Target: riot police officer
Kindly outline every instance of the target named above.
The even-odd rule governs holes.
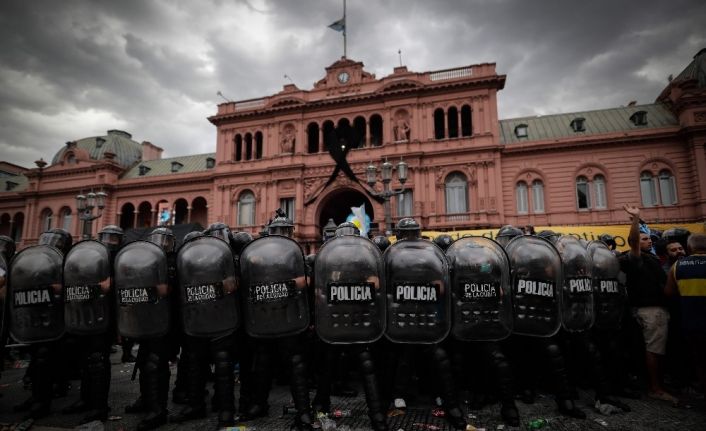
[[[314,274],[316,322],[315,327],[320,339],[325,343],[320,349],[325,360],[319,378],[315,403],[321,405],[325,411],[329,410],[334,358],[337,353],[349,353],[357,359],[363,380],[371,427],[375,430],[388,430],[379,390],[372,350],[373,343],[383,336],[385,324],[385,284],[382,255],[377,246],[366,238],[361,237],[358,229],[353,223],[347,222],[339,225],[333,238],[327,240],[317,254],[314,266]]]
[[[421,238],[421,228],[413,218],[403,218],[398,222],[396,233],[398,241],[385,251],[384,256],[387,291],[387,323],[385,335],[392,343],[425,346],[424,352],[437,374],[447,421],[456,429],[465,429],[466,425],[465,417],[460,407],[452,374],[450,360],[446,350],[440,344],[447,336],[451,327],[450,313],[451,303],[448,262],[442,250],[432,242]]]
[[[292,428],[299,430],[311,429],[312,420],[311,416],[304,358],[299,335],[308,328],[310,319],[307,297],[306,267],[303,250],[291,237],[294,227],[292,221],[279,213],[267,227],[267,235],[253,241],[244,247],[239,258],[245,330],[254,340],[255,360],[253,373],[254,385],[251,403],[240,419],[246,420],[265,415],[268,409],[267,401],[272,379],[272,365],[275,349],[288,360],[291,367],[291,387],[296,413]]]
[[[75,339],[73,344],[81,351],[81,390],[79,400],[62,411],[66,413],[86,412],[82,422],[107,419],[108,409],[108,396],[110,384],[110,348],[112,344],[115,326],[114,317],[114,290],[112,270],[115,256],[122,242],[123,230],[113,224],[103,228],[98,235],[100,241],[88,240],[79,242],[69,251],[64,260],[64,290],[66,331]]]
[[[235,425],[233,358],[234,333],[239,323],[239,306],[236,293],[237,287],[235,262],[230,245],[231,234],[229,228],[224,223],[213,223],[207,231],[210,235],[191,238],[180,247],[177,257],[177,266],[179,289],[180,314],[184,331],[184,346],[181,359],[186,367],[187,406],[169,421],[178,423],[207,416],[203,397],[205,386],[205,370],[209,361],[209,353],[215,365],[215,398],[214,409],[219,410],[218,427],[222,428]]]
[[[8,321],[6,310],[7,284],[9,268],[9,264],[15,252],[15,242],[9,237],[4,235],[0,235],[0,363],[4,363],[5,346],[8,338]]]
[[[176,240],[170,229],[161,227],[153,230],[146,241],[135,241],[126,245],[118,252],[115,262],[115,279],[118,310],[117,315],[118,330],[122,336],[133,338],[140,342],[136,366],[140,372],[140,397],[125,409],[126,413],[147,413],[138,424],[137,429],[143,431],[153,429],[167,422],[167,398],[170,374],[168,361],[173,349],[172,341],[168,336],[171,328],[172,308],[170,301],[170,295],[174,282],[174,270],[169,263],[173,255]]]
[[[32,383],[32,397],[15,408],[16,412],[29,409],[27,417],[36,418],[47,416],[50,412],[53,383],[63,376],[60,364],[52,358],[58,352],[58,344],[65,332],[62,282],[63,258],[72,246],[72,238],[68,231],[56,228],[40,234],[38,245],[26,248],[15,255],[11,263],[9,293],[10,301],[10,334],[17,342],[31,344],[30,372]]]

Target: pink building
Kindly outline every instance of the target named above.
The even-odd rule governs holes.
[[[343,58],[326,68],[324,77],[305,91],[289,83],[278,93],[262,98],[221,104],[210,120],[218,129],[215,153],[161,159],[162,149],[148,142],[137,143],[129,133],[112,129],[105,136],[85,138],[66,143],[49,162],[30,170],[0,161],[0,234],[11,234],[24,245],[33,244],[46,227],[65,227],[78,237],[81,231],[75,208],[75,196],[81,192],[104,190],[109,195],[103,215],[93,225],[94,232],[108,224],[118,224],[124,228],[154,226],[162,209],[172,210],[174,223],[224,221],[234,229],[258,233],[277,208],[283,208],[295,222],[297,238],[313,250],[319,243],[323,227],[330,217],[340,224],[355,206],[365,205],[368,216],[384,230],[385,209],[366,183],[366,169],[371,162],[379,168],[385,158],[395,165],[402,159],[409,165],[408,179],[403,186],[393,174],[392,190],[405,190],[390,200],[392,222],[409,215],[419,220],[425,230],[451,230],[498,227],[502,225],[592,225],[625,223],[623,203],[641,203],[647,222],[674,223],[703,222],[706,216],[706,50],[701,50],[687,68],[669,83],[653,104],[526,118],[498,120],[497,97],[507,77],[497,74],[493,63],[418,73],[399,66],[381,79],[365,71],[363,63]],[[347,142],[347,160],[357,181],[341,173],[329,184],[329,179],[336,165],[326,146],[332,129],[346,123],[356,131],[357,142]],[[379,180],[374,189],[379,193],[383,187]]]

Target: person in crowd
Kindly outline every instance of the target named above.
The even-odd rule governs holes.
[[[621,269],[625,271],[629,301],[634,317],[641,328],[644,339],[646,368],[648,376],[648,395],[653,398],[676,403],[677,399],[663,388],[662,379],[662,365],[666,351],[669,314],[665,306],[664,285],[666,281],[666,276],[657,257],[652,253],[653,247],[649,233],[645,231],[646,226],[640,227],[640,209],[634,206],[624,205],[624,209],[630,216],[632,221],[628,240],[630,252],[621,256]]]
[[[692,234],[687,241],[688,256],[676,261],[669,272],[667,278],[665,293],[670,296],[679,296],[680,301],[681,321],[681,328],[686,338],[687,346],[690,351],[690,356],[696,369],[697,375],[702,393],[706,395],[706,234]]]

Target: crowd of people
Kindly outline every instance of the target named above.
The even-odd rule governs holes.
[[[609,234],[591,243],[549,232],[503,226],[494,240],[477,237],[457,239],[444,234],[430,241],[422,238],[420,226],[412,219],[402,219],[397,226],[395,246],[385,236],[362,238],[353,223],[342,224],[316,255],[304,256],[293,237],[293,223],[279,213],[257,240],[246,232],[231,232],[223,222],[187,235],[180,245],[167,227],[156,228],[145,240],[123,244],[123,231],[114,225],[104,228],[97,239],[72,244],[71,234],[59,228],[42,233],[38,245],[16,253],[11,238],[0,237],[0,288],[9,290],[3,328],[18,342],[30,345],[31,359],[26,378],[33,394],[14,408],[33,418],[49,416],[52,396],[67,390],[73,364],[79,364],[80,395],[64,413],[85,413],[84,422],[108,419],[111,345],[122,340],[125,361],[131,361],[132,343],[140,343],[134,372],[139,373],[140,396],[125,408],[126,413],[143,413],[138,430],[154,429],[168,422],[178,423],[207,417],[206,381],[213,379],[212,409],[218,412],[218,428],[268,415],[268,394],[274,379],[290,383],[295,412],[292,429],[312,429],[314,412],[331,412],[331,395],[355,395],[353,380],[361,378],[372,429],[387,430],[387,416],[403,414],[415,396],[429,397],[455,429],[466,429],[461,400],[467,399],[472,409],[499,401],[502,420],[513,427],[521,422],[515,399],[532,404],[538,390],[553,392],[560,413],[582,420],[586,414],[574,403],[579,386],[595,392],[595,408],[604,413],[631,411],[624,398],[650,397],[677,405],[680,393],[706,392],[706,235],[675,229],[657,234],[641,221],[639,207],[624,206],[631,223],[628,252],[618,252]],[[178,361],[171,400],[185,406],[170,417],[166,409],[170,386],[169,361]],[[482,249],[481,261],[464,267],[464,247]],[[392,293],[394,274],[405,274],[404,288]],[[353,254],[335,254],[326,244],[340,237],[338,250],[354,250]],[[240,387],[236,410],[234,366],[238,364]],[[597,285],[598,271],[615,272],[615,285],[609,276]],[[387,295],[379,293],[382,274],[388,274]],[[462,298],[456,281],[466,282],[468,297]],[[463,273],[484,276],[471,282]],[[332,285],[342,299],[331,299]],[[350,281],[339,274],[359,274]]]

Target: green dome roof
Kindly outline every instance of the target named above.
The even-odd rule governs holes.
[[[142,148],[141,144],[131,139],[132,135],[126,132],[119,130],[109,130],[105,136],[92,137],[80,139],[76,141],[76,146],[81,149],[87,151],[91,159],[96,160],[100,160],[104,158],[104,153],[109,152],[115,154],[115,161],[120,165],[127,168],[131,166],[142,158]],[[62,158],[68,147],[64,146],[52,159],[52,164],[57,164]]]

